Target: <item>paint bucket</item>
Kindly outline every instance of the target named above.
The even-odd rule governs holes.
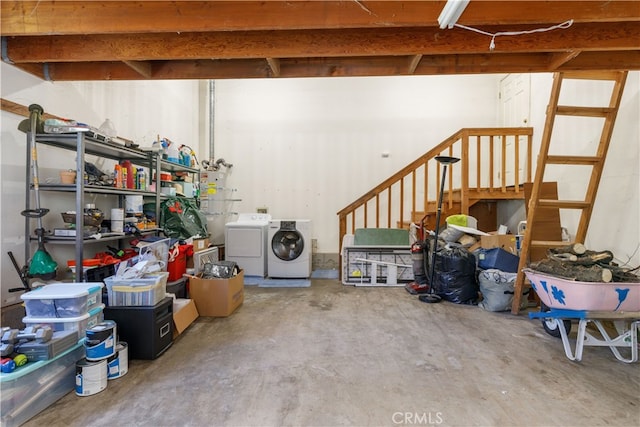
[[[127,343],[122,341],[117,343],[116,349],[116,353],[108,359],[108,380],[115,379],[125,375],[128,371],[128,350]]]
[[[111,209],[111,232],[123,232],[124,226],[124,209],[120,208]]]
[[[116,323],[110,320],[106,320],[90,328],[87,328],[85,333],[86,335],[85,345],[86,355],[86,359],[90,361],[95,361],[109,358],[116,353]]]
[[[78,396],[87,396],[95,394],[103,390],[107,387],[107,360],[105,359],[95,362],[82,359],[76,363],[76,380],[75,391]]]

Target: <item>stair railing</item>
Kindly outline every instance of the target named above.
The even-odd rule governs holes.
[[[452,135],[339,211],[339,245],[341,254],[343,237],[347,234],[353,234],[357,228],[407,228],[411,222],[419,222],[424,215],[436,211],[437,192],[440,185],[440,164],[434,160],[436,156],[443,155],[461,157],[461,162],[450,166],[444,202],[451,208],[455,202],[460,202],[460,212],[468,214],[470,205],[476,200],[498,198],[508,191],[520,192],[523,182],[531,182],[532,170],[531,156],[533,127],[513,128],[463,128]],[[411,219],[407,221],[406,214],[410,214]]]

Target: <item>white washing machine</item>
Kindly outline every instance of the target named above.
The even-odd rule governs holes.
[[[234,261],[243,269],[246,276],[254,276],[265,277],[267,274],[267,262],[268,228],[271,217],[269,214],[245,213],[241,213],[238,217],[237,221],[225,224],[225,260]]]
[[[272,220],[269,222],[268,237],[269,246],[268,251],[268,276],[274,278],[307,278],[311,276],[312,256],[312,245],[311,220]]]

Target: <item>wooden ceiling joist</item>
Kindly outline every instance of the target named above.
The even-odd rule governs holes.
[[[46,80],[98,80],[185,79],[411,75],[573,71],[606,69],[640,70],[640,1],[471,1],[459,20],[460,24],[478,29],[486,34],[462,28],[440,29],[437,20],[446,1],[293,0],[249,1],[47,1],[25,1],[3,0],[0,4],[0,29],[3,61]],[[545,30],[533,33],[495,36],[495,49],[490,49],[491,34]],[[573,24],[563,29],[550,29],[567,20]]]
[[[373,28],[437,25],[437,19],[446,1],[353,1],[302,1],[298,0],[240,1],[43,1],[3,0],[0,4],[0,24],[3,35],[102,34],[156,32],[183,32],[350,28]],[[615,22],[640,20],[640,5],[633,5],[634,1],[583,1],[578,4],[574,1],[534,1],[513,2],[497,1],[471,1],[459,22],[465,25],[520,25],[559,22],[569,19],[579,22]]]
[[[405,56],[387,57],[329,58],[279,58],[279,77],[285,78],[304,77],[328,77],[455,74],[545,72],[554,61],[558,64],[557,71],[584,70],[621,69],[625,66],[640,70],[640,50],[633,52],[583,52],[571,61],[571,67],[561,64],[556,55],[541,53],[535,55],[523,54],[443,55],[424,55],[411,73]],[[241,78],[265,78],[274,77],[274,72],[265,59],[242,59],[238,60],[204,60],[152,61],[153,79],[218,79]],[[54,63],[48,64],[49,79],[56,81],[97,80],[137,80],[148,79],[122,62],[114,61],[84,63]],[[19,68],[26,67],[25,71],[35,73],[38,69],[43,79],[40,64],[18,64]]]
[[[76,62],[124,60],[129,61],[199,59],[279,58],[366,56],[379,55],[422,55],[489,53],[490,37],[461,29],[443,30],[431,28],[401,28],[397,29],[376,29],[259,31],[195,33],[156,33],[111,35],[6,37],[6,55],[13,63],[36,62]],[[615,26],[603,24],[576,24],[562,32],[562,38],[550,32],[497,38],[495,52],[530,52],[579,50],[589,38],[589,50],[634,50],[640,48],[640,25],[633,23],[621,23]]]

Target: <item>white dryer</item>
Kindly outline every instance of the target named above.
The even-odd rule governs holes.
[[[230,222],[225,225],[225,259],[231,261],[235,261],[244,271],[245,276],[254,276],[265,277],[267,274],[267,246],[268,228],[271,217],[269,214],[245,213],[240,213],[236,222]]]
[[[311,276],[312,256],[312,247],[311,220],[272,220],[269,222],[268,237],[269,246],[268,253],[268,276],[274,278],[307,278]]]

